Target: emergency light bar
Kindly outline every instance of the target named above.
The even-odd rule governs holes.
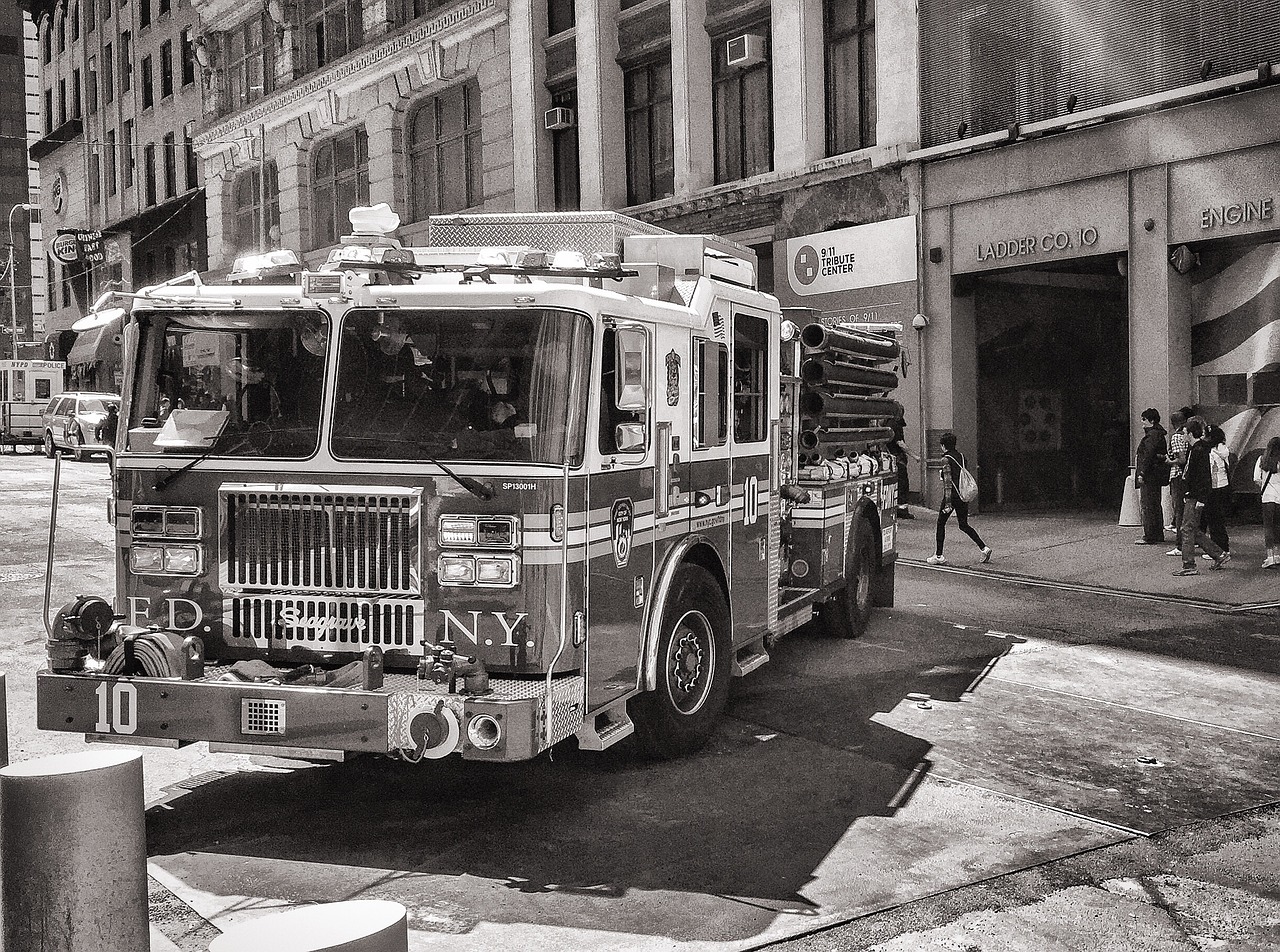
[[[302,266],[296,253],[290,250],[277,250],[270,252],[245,256],[235,259],[232,269],[227,276],[228,282],[232,283],[281,277],[296,274],[302,270]]]

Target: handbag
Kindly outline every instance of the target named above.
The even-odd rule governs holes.
[[[959,468],[959,475],[955,487],[960,499],[967,504],[976,500],[979,494],[978,484],[965,465],[963,457],[959,457],[957,461]]]

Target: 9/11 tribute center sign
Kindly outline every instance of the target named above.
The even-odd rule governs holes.
[[[917,227],[914,215],[803,236],[786,240],[786,281],[777,291],[783,305],[815,308],[822,312],[824,323],[898,323],[908,327],[917,310]]]

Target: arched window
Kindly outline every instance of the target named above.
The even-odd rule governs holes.
[[[432,214],[454,212],[483,203],[480,92],[478,82],[472,79],[422,103],[412,115],[409,127],[411,210],[413,220],[421,220]]]
[[[267,208],[268,244],[274,244],[273,239],[278,239],[280,218],[277,168],[275,161],[269,161],[262,167],[254,166],[242,172],[235,178],[233,186],[233,204],[235,220],[234,235],[234,246],[236,250],[259,248],[263,245],[261,230],[261,212],[264,196]],[[265,171],[265,197],[262,186]]]
[[[366,132],[362,126],[325,141],[316,147],[312,167],[312,247],[321,247],[335,243],[348,226],[348,213],[353,206],[369,204],[368,148]]]

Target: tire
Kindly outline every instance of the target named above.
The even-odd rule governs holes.
[[[43,438],[44,453],[48,459],[54,459],[57,451],[53,439],[51,431],[46,430]]]
[[[68,430],[67,438],[68,444],[74,459],[78,462],[83,461],[84,455],[82,435],[79,429]]]
[[[861,636],[865,631],[870,619],[877,571],[875,542],[872,530],[867,520],[859,516],[855,520],[856,527],[847,562],[849,574],[847,584],[837,592],[823,606],[820,615],[825,632],[832,637],[851,639]]]
[[[699,566],[686,565],[677,570],[670,599],[664,611],[658,643],[658,678],[656,690],[639,695],[632,705],[636,744],[642,753],[653,758],[668,758],[693,752],[704,746],[713,734],[728,697],[731,656],[730,611],[722,589],[710,573]]]

